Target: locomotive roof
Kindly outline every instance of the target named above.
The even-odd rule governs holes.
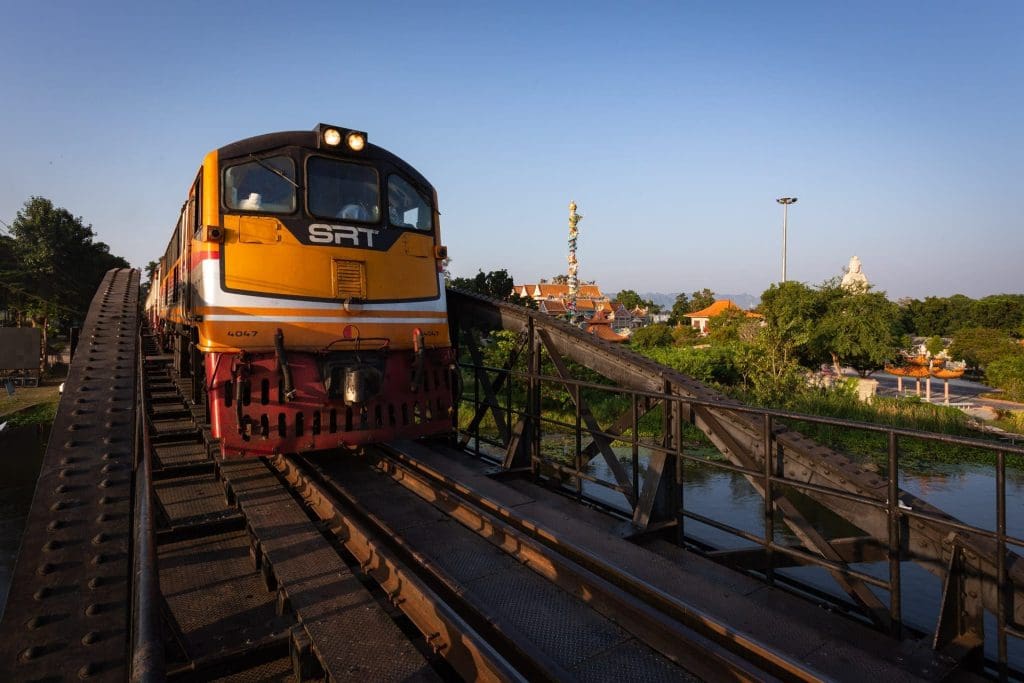
[[[238,158],[287,146],[296,146],[314,150],[318,149],[318,133],[314,131],[287,131],[260,135],[237,141],[221,147],[217,151],[221,159]],[[367,142],[365,149],[357,153],[348,153],[347,157],[386,162],[398,168],[415,182],[433,191],[433,186],[424,176],[404,160],[383,148]],[[330,152],[335,150],[321,149],[321,151]]]

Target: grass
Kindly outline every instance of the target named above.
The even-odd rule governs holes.
[[[7,422],[7,427],[12,428],[33,425],[48,425],[52,423],[55,416],[58,400],[53,400],[46,402],[36,404],[23,410],[0,417],[0,423]]]
[[[59,400],[59,386],[62,380],[44,380],[42,386],[36,387],[16,387],[14,395],[9,395],[0,385],[0,423],[7,422],[9,427],[22,426],[32,424],[49,424],[53,420]]]

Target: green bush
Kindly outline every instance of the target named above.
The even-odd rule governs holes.
[[[662,324],[655,324],[635,330],[630,338],[630,346],[638,348],[652,348],[670,346],[674,342],[672,330],[669,326]]]
[[[1016,401],[1024,401],[1024,354],[1017,354],[1004,356],[989,363],[985,371],[986,381],[993,386],[1004,390],[1006,399]]]
[[[659,347],[645,350],[645,355],[660,363],[702,382],[723,385],[735,384],[742,379],[736,361],[736,352],[731,345],[716,346],[699,348],[691,347]]]

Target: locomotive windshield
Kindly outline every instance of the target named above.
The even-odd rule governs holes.
[[[378,222],[380,215],[379,179],[375,168],[324,157],[311,157],[307,163],[307,203],[309,212],[315,216],[325,218],[337,218],[360,222]]]
[[[403,228],[414,228],[419,230],[428,231],[432,230],[432,213],[429,203],[405,180],[396,174],[388,177],[388,196],[389,218],[391,226]]]
[[[224,174],[224,203],[230,209],[271,213],[294,213],[296,205],[295,165],[291,158],[284,156],[276,156],[228,167]]]

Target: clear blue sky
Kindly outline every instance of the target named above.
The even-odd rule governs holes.
[[[520,283],[565,272],[567,202],[575,198],[581,211],[580,277],[597,280],[606,290],[761,292],[781,275],[781,195],[800,197],[790,212],[788,277],[814,284],[839,273],[852,254],[860,255],[868,278],[891,297],[1024,292],[1024,3],[1014,0],[977,2],[741,3],[693,2],[631,3],[493,3],[39,2],[3,1],[0,46],[0,217],[8,223],[30,195],[42,195],[82,217],[116,253],[141,266],[161,252],[203,153],[232,141],[264,132],[312,128],[320,120],[370,131],[370,139],[405,158],[433,181],[440,195],[443,234],[457,276],[506,267]]]

